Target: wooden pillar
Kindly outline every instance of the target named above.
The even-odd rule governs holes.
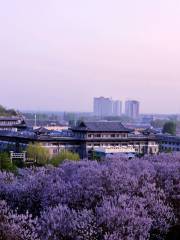
[[[15,145],[15,151],[18,152],[20,151],[20,143],[17,141]]]
[[[26,160],[26,151],[23,151],[23,162],[27,161]]]
[[[87,152],[86,143],[81,143],[80,148],[80,158],[83,159],[88,157],[87,154]]]

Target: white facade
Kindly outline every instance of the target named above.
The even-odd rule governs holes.
[[[132,153],[136,153],[135,149],[133,148],[135,147],[129,146],[117,146],[115,147],[109,146],[107,147],[95,147],[94,149],[98,152],[102,152],[107,154],[114,153],[126,153],[130,152]]]

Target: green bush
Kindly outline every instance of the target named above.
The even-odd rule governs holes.
[[[63,162],[65,160],[70,160],[79,161],[80,159],[79,154],[75,153],[65,150],[62,151],[57,155],[53,157],[50,161],[51,164],[55,166],[57,166]]]
[[[0,168],[1,172],[3,170],[15,172],[17,168],[15,165],[15,164],[12,163],[8,154],[9,153],[4,152],[2,153],[0,153]]]
[[[50,155],[48,149],[44,148],[41,144],[37,143],[33,144],[29,144],[27,148],[27,157],[33,160],[39,165],[44,165],[48,163],[50,158]]]

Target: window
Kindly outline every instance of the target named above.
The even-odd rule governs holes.
[[[93,138],[93,134],[88,134],[88,138]]]
[[[95,134],[95,137],[100,138],[101,136],[101,134]]]
[[[100,144],[94,144],[94,146],[100,146]]]
[[[126,143],[122,143],[122,146],[127,146],[127,144]]]

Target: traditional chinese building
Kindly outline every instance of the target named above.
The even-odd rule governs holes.
[[[11,131],[15,132],[25,130],[27,127],[25,122],[23,118],[18,116],[16,117],[0,117],[0,131],[2,130]]]
[[[86,158],[92,159],[92,156],[95,151],[100,153],[107,154],[116,153],[114,154],[129,153],[137,155],[135,156],[140,156],[146,154],[157,154],[159,151],[159,140],[156,136],[152,131],[148,131],[142,132],[138,134],[132,129],[127,128],[123,126],[120,122],[102,121],[96,122],[82,122],[77,126],[70,129],[67,132],[58,134],[52,134],[48,129],[40,128],[32,132],[31,131],[19,132],[16,133],[3,131],[5,132],[0,134],[0,142],[3,144],[8,142],[13,144],[16,148],[15,151],[18,152],[19,145],[26,145],[37,142],[41,144],[43,147],[47,148],[52,155],[57,154],[64,149],[79,153],[81,159]],[[11,127],[15,125],[9,124]],[[16,127],[20,125],[15,124]]]
[[[156,135],[146,135],[142,134],[136,135],[133,133],[133,129],[129,129],[123,126],[120,122],[112,121],[102,121],[98,122],[81,122],[78,126],[71,129],[76,139],[78,138],[81,143],[81,157],[90,157],[91,152],[97,149],[102,148],[106,149],[109,148],[113,148],[117,151],[121,152],[125,152],[125,150],[130,151],[127,149],[134,149],[137,155],[146,154],[155,154],[159,152],[159,145],[155,136]]]

